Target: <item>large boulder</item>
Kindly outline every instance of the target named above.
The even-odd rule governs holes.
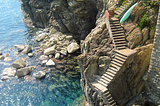
[[[45,77],[46,73],[44,71],[40,71],[38,72],[33,74],[34,77],[40,79]]]
[[[15,61],[12,63],[12,67],[17,68],[17,69],[22,68],[26,66],[26,63],[24,58],[20,58],[22,59],[19,59]]]
[[[5,68],[3,71],[2,75],[5,76],[14,77],[16,73],[16,69],[12,68]]]
[[[28,67],[26,67],[24,68],[18,69],[16,74],[17,74],[18,77],[22,77],[30,73],[30,71]]]
[[[75,42],[73,42],[67,47],[68,53],[73,53],[74,52],[80,48],[78,44]]]
[[[50,55],[55,53],[55,45],[53,46],[48,48],[44,50],[44,54],[46,55]]]
[[[21,52],[24,54],[26,54],[32,51],[32,49],[30,45],[27,45],[23,51]]]
[[[138,28],[134,29],[131,33],[132,34],[128,36],[127,39],[129,43],[128,44],[128,45],[131,49],[134,48],[139,45],[142,40],[143,37],[142,34],[141,30]]]

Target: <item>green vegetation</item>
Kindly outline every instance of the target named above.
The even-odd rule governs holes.
[[[146,14],[144,14],[139,23],[138,27],[141,29],[142,29],[146,26],[150,26],[150,21],[151,21],[148,15]]]
[[[145,6],[151,6],[160,5],[160,1],[158,0],[143,0],[144,3],[142,4]]]

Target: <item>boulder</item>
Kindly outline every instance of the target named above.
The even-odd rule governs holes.
[[[16,69],[12,68],[5,68],[3,71],[2,75],[4,76],[13,77],[14,77],[16,73]]]
[[[54,66],[55,64],[51,58],[46,64],[48,66]]]
[[[26,66],[26,63],[24,58],[20,58],[22,59],[19,59],[15,61],[12,63],[12,67],[17,68],[17,69],[22,68]]]
[[[67,55],[67,49],[63,48],[62,48],[60,52],[62,55]]]
[[[39,42],[43,40],[47,35],[47,33],[42,33],[40,34],[39,34],[35,40]]]
[[[131,33],[132,34],[128,36],[127,39],[129,43],[128,44],[128,45],[131,49],[134,48],[139,45],[142,40],[143,36],[142,38],[142,33],[140,29],[138,28],[134,29]]]
[[[26,54],[32,51],[30,44],[29,46],[28,44],[22,52],[24,54]]]
[[[4,61],[11,62],[13,60],[11,58],[7,57],[5,57]]]
[[[155,27],[151,29],[150,34],[150,39],[154,38],[156,29],[156,27]]]
[[[144,27],[142,31],[143,37],[142,43],[143,42],[144,43],[149,37],[149,28],[145,27],[145,29]]]
[[[74,52],[80,48],[78,44],[75,42],[73,42],[67,47],[68,53],[73,53]]]
[[[14,45],[15,49],[16,47],[19,53],[20,52],[24,50],[25,48],[25,46],[23,45]]]
[[[40,71],[38,72],[33,74],[34,77],[40,79],[44,77],[45,77],[46,73],[42,71]]]
[[[48,48],[44,50],[44,54],[46,55],[50,55],[55,53],[55,45],[53,46]]]
[[[39,60],[43,61],[44,60],[48,60],[49,58],[49,57],[45,55],[41,55],[39,58]]]
[[[4,60],[5,57],[2,55],[0,55],[0,60]]]
[[[25,68],[18,69],[16,74],[17,74],[18,77],[22,77],[30,73],[30,68],[29,67],[25,67]]]

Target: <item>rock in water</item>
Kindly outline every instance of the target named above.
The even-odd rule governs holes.
[[[25,68],[18,69],[16,74],[17,74],[18,77],[22,77],[30,73],[30,68],[29,67],[25,67]]]
[[[28,53],[29,58],[30,57],[33,57],[34,54],[32,53]]]
[[[46,74],[45,72],[41,71],[38,72],[33,74],[34,77],[39,79],[43,78]]]
[[[0,60],[4,60],[2,59],[6,58],[2,55],[0,55]]]
[[[48,66],[54,66],[55,64],[52,60],[51,58],[46,64]]]
[[[2,52],[0,52],[0,55],[2,55]]]
[[[24,58],[20,58],[22,59],[17,60],[12,63],[12,67],[17,68],[17,69],[22,68],[26,66],[26,63]]]
[[[72,53],[79,49],[79,45],[77,43],[73,42],[67,47],[68,53]]]
[[[55,45],[53,46],[48,48],[44,50],[44,54],[46,55],[50,55],[54,53],[55,53]]]
[[[25,46],[23,45],[14,45],[15,49],[16,47],[19,53],[20,52],[24,50],[25,48]]]
[[[12,61],[12,59],[8,57],[4,57],[6,58],[3,60],[8,62]]]
[[[35,40],[39,42],[43,40],[47,35],[47,33],[42,33],[40,34],[39,34]]]
[[[16,73],[16,69],[12,68],[5,68],[3,71],[2,75],[5,76],[14,77]]]
[[[4,76],[0,79],[3,81],[8,80],[12,79],[11,78],[7,76]]]
[[[29,46],[28,44],[22,52],[24,54],[26,54],[32,51],[30,44]]]
[[[49,58],[49,57],[45,55],[41,55],[39,58],[39,60],[43,61],[44,60],[48,60]]]

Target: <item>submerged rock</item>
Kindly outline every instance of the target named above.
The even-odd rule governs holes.
[[[45,72],[41,71],[38,72],[33,74],[34,77],[39,79],[43,78],[46,74]]]
[[[73,42],[67,47],[68,53],[72,53],[79,49],[80,48],[78,44],[74,42]]]
[[[21,52],[25,54],[26,54],[32,51],[31,46],[29,45],[27,45],[23,51]]]
[[[6,58],[2,55],[0,55],[0,60],[4,60],[2,59]]]
[[[3,81],[8,80],[12,79],[11,78],[7,76],[4,76],[0,79]]]
[[[12,63],[12,67],[17,68],[17,69],[22,68],[26,66],[26,63],[24,58],[20,58],[22,59],[19,59],[15,61]]]
[[[3,60],[8,62],[12,61],[12,59],[8,57],[4,57],[6,58]]]
[[[16,74],[17,74],[18,77],[22,77],[30,73],[30,68],[29,67],[25,67],[25,68],[18,69]]]
[[[25,48],[25,46],[23,45],[14,45],[15,49],[16,47],[19,53],[20,52],[24,50]]]
[[[12,68],[5,68],[3,71],[2,75],[4,76],[13,77],[14,77],[16,73],[16,69]]]
[[[55,53],[55,45],[53,46],[48,48],[44,50],[44,54],[46,55],[50,55]]]

